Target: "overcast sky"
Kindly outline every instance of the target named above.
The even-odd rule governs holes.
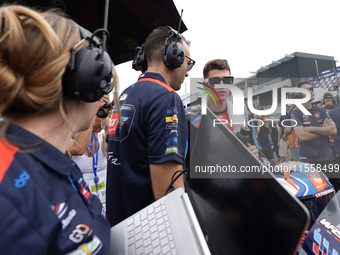
[[[226,58],[230,64],[232,75],[236,77],[249,77],[261,67],[268,65],[273,61],[281,59],[287,54],[291,54],[295,52],[300,52],[333,56],[337,61],[340,56],[340,0],[317,1],[313,0],[287,0],[283,1],[263,0],[204,0],[173,0],[179,12],[183,9],[183,20],[188,29],[183,34],[191,43],[191,57],[197,62],[185,82],[188,92],[190,85],[190,78],[201,78],[204,65],[207,61],[216,58]],[[140,72],[132,70],[131,61],[126,63],[118,65],[117,69],[120,81],[120,93],[125,88],[136,81]],[[178,93],[182,95],[186,92],[184,83]]]

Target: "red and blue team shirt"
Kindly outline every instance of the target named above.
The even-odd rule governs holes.
[[[190,121],[192,125],[193,126],[198,129],[199,127],[202,115],[201,114],[201,106],[199,105],[195,106],[189,107],[186,109],[186,113],[188,117],[188,121]],[[226,110],[222,112],[214,112],[217,118],[224,120],[223,123],[229,130],[235,134],[235,131],[233,125],[231,125],[232,121],[231,121],[227,110]]]
[[[120,97],[120,106],[121,116],[119,120],[116,109],[112,114],[109,133],[107,137],[108,145],[107,198],[107,216],[112,226],[155,201],[152,188],[151,181],[149,164],[158,164],[173,161],[184,165],[184,158],[186,153],[188,132],[186,118],[183,104],[179,96],[166,82],[160,74],[147,72],[140,76],[138,82],[123,91]]]
[[[58,149],[26,130],[14,125],[10,125],[6,133],[7,143],[0,139],[0,232],[3,233],[0,244],[1,253],[6,254],[84,254],[109,254],[110,226],[100,203],[96,196],[92,196],[82,178],[82,174],[77,165]]]
[[[330,161],[334,159],[333,155],[333,151],[330,143],[329,136],[322,136],[322,135],[317,138],[313,140],[305,142],[299,142],[299,157],[300,161],[305,162],[311,162],[309,163],[317,162]],[[297,124],[296,126],[309,127],[307,126],[322,127],[323,123],[326,118],[330,118],[328,114],[324,108],[313,105],[311,109],[307,109],[312,115],[305,115],[300,109],[296,107],[292,110],[291,115],[291,119],[295,120]]]

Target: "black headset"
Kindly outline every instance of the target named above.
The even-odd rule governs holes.
[[[71,49],[71,59],[62,78],[63,88],[63,94],[67,97],[87,102],[94,102],[99,100],[102,96],[111,92],[113,88],[112,62],[110,56],[104,49],[104,47],[95,35],[102,32],[109,34],[106,29],[98,29],[92,33],[79,25],[78,24],[82,40]],[[76,52],[76,50],[85,40],[89,41],[89,46]]]
[[[147,63],[145,55],[144,47],[144,43],[141,47],[138,46],[135,50],[135,55],[132,64],[133,69],[137,70],[135,71],[140,71],[145,72],[147,69]]]
[[[165,42],[165,46],[163,52],[163,61],[166,66],[170,69],[175,69],[181,66],[184,62],[185,54],[184,46],[179,42],[182,38],[178,31],[174,30],[172,27],[168,26],[166,27],[169,29],[168,36]],[[132,63],[132,67],[137,71],[145,72],[147,69],[147,63],[144,48],[144,43],[141,47],[137,47],[135,51],[136,52]],[[176,41],[170,41],[175,35],[176,37]]]
[[[169,30],[169,37],[166,39],[165,46],[163,53],[163,61],[166,66],[171,69],[175,69],[179,67],[183,64],[185,56],[185,53],[183,45],[178,41],[182,39],[182,38],[178,31],[174,30],[172,27],[168,26],[167,27]],[[176,41],[171,41],[172,36],[173,37],[176,36]],[[171,42],[167,44],[167,41]]]

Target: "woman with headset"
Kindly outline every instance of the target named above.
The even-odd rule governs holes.
[[[110,92],[118,78],[107,52],[100,58],[92,58],[96,55],[103,54],[102,50],[92,46],[92,39],[81,40],[84,36],[75,22],[54,12],[39,13],[23,6],[0,6],[0,114],[3,118],[0,129],[0,230],[2,234],[0,248],[2,254],[87,254],[109,254],[110,227],[98,198],[90,193],[78,167],[65,153],[70,139],[74,133],[88,129],[94,116],[103,103],[99,101],[102,96]],[[86,65],[95,70],[95,74],[88,71],[80,64],[86,58]],[[82,84],[82,88],[73,87],[79,78]]]

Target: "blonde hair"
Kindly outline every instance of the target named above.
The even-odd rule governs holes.
[[[71,48],[81,40],[79,29],[75,22],[56,10],[51,10],[40,13],[26,7],[13,5],[0,7],[0,114],[5,120],[46,113],[58,110],[66,121],[65,99],[63,94],[62,83],[62,78],[71,56],[70,53]],[[118,83],[118,77],[113,65],[113,79]],[[88,43],[83,43],[77,50],[86,47]]]

